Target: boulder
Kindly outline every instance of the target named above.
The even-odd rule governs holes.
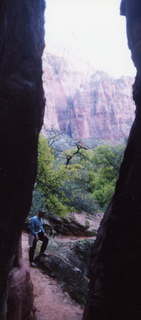
[[[10,271],[8,281],[8,295],[7,310],[8,308],[7,320],[36,320],[35,309],[33,303],[34,302],[33,295],[33,286],[31,281],[30,276],[29,270],[25,266],[23,262],[22,262],[20,266],[14,268]]]
[[[48,218],[48,220],[54,231],[58,234],[67,235],[65,236],[70,236],[72,235],[81,237],[82,236],[95,236],[96,234],[96,229],[91,229],[89,224],[87,220],[85,224],[83,224],[76,220],[76,218],[72,216],[62,218],[54,215],[49,215]]]
[[[89,275],[88,267],[90,258],[91,248],[94,242],[94,239],[87,239],[83,240],[71,241],[64,242],[57,240],[53,241],[52,245],[49,245],[48,249],[45,256],[43,255],[37,258],[36,260],[39,266],[49,275],[53,277],[58,280],[63,290],[67,291],[74,300],[81,304],[85,304],[88,291]]]

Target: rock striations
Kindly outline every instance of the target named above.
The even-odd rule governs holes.
[[[95,72],[92,74],[86,74],[79,72],[74,72],[64,59],[48,54],[46,54],[44,58],[44,85],[46,97],[46,109],[45,114],[44,129],[49,130],[53,129],[58,130],[77,140],[83,140],[91,142],[98,143],[103,141],[109,143],[118,143],[127,138],[132,123],[134,118],[134,104],[132,98],[132,87],[133,79],[129,77],[122,77],[119,79],[115,79],[102,72]]]

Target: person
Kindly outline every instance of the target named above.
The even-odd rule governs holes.
[[[29,219],[29,223],[28,227],[29,231],[29,261],[31,266],[36,266],[35,262],[34,261],[34,255],[36,247],[38,240],[42,241],[42,243],[39,256],[40,255],[44,254],[48,244],[48,238],[44,228],[43,221],[44,215],[45,217],[45,212],[41,211],[40,210],[37,214]]]

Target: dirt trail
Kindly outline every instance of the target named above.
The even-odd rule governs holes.
[[[32,281],[34,285],[35,305],[37,312],[37,319],[40,320],[81,320],[82,318],[83,311],[78,304],[75,304],[70,298],[67,293],[64,293],[61,288],[55,280],[44,274],[37,268],[30,268],[31,276]],[[28,238],[26,234],[23,234],[22,238],[23,254],[24,259],[26,264],[29,265],[28,260]]]

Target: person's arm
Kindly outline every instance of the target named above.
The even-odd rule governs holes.
[[[41,231],[44,233],[46,233],[44,228],[43,223],[44,223],[42,219],[41,224]]]

